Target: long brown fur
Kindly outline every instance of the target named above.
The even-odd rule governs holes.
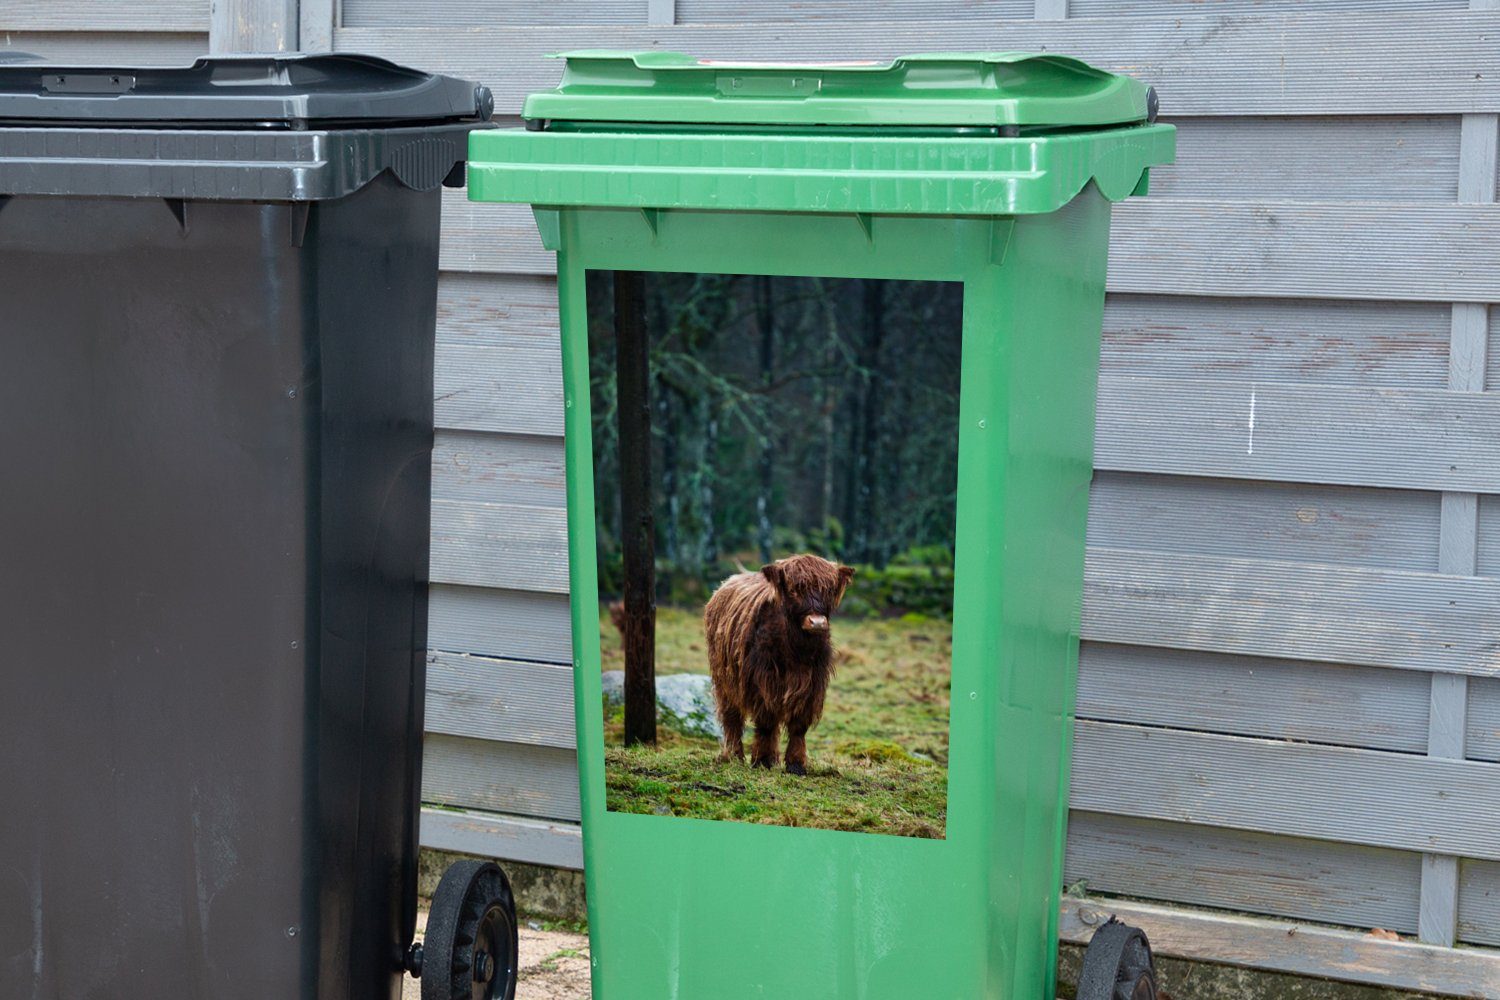
[[[812,555],[800,554],[770,564],[757,571],[729,576],[709,600],[704,617],[710,668],[719,718],[724,731],[722,760],[744,759],[743,731],[746,718],[755,723],[752,764],[769,768],[776,764],[778,729],[787,728],[786,770],[801,775],[806,769],[805,733],[821,719],[826,692],[834,670],[829,620],[839,604],[855,570]],[[808,624],[822,618],[821,629],[809,630]]]

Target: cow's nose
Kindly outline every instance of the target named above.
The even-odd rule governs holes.
[[[829,623],[828,619],[825,615],[813,614],[805,617],[803,624],[804,630],[815,632],[829,631]]]

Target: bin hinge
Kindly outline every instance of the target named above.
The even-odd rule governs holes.
[[[179,198],[165,198],[164,201],[167,207],[177,221],[181,236],[185,238],[189,230],[187,216],[186,200]]]
[[[868,213],[855,213],[855,219],[863,232],[868,243],[873,246],[873,216]]]
[[[312,207],[312,202],[302,201],[291,204],[290,221],[290,245],[294,248],[301,248],[304,244]]]
[[[542,244],[545,250],[553,252],[559,251],[561,246],[560,231],[560,209],[555,207],[539,206],[533,206],[533,212]]]
[[[1015,222],[1014,218],[993,218],[991,232],[990,261],[996,265],[1003,265],[1014,229]]]
[[[659,223],[661,210],[658,208],[640,208],[643,219],[652,233],[653,243],[659,235]]]

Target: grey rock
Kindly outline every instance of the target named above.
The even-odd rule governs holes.
[[[602,674],[602,690],[605,701],[611,705],[618,705],[623,703],[624,696],[623,671],[607,671]]]
[[[710,676],[699,674],[675,674],[656,677],[656,688],[659,724],[673,728],[683,733],[717,739],[723,735],[718,721]],[[602,688],[605,699],[611,704],[623,703],[623,671],[609,671],[602,674]]]

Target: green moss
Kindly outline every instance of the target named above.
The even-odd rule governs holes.
[[[946,809],[946,771],[925,762],[868,761],[834,754],[812,763],[806,776],[787,775],[782,769],[764,770],[739,762],[719,763],[716,746],[678,746],[663,749],[610,747],[606,749],[607,805],[611,811],[740,821],[835,830],[868,831],[927,838],[943,837]]]
[[[808,736],[809,774],[801,777],[717,761],[718,743],[660,726],[658,748],[622,749],[623,713],[619,707],[605,707],[607,805],[610,810],[930,837],[943,836],[946,802],[951,625],[945,620],[918,615],[889,620],[851,619],[841,615],[835,620],[836,672],[828,693],[823,720]],[[657,618],[657,673],[707,672],[700,613],[663,606]],[[623,669],[620,639],[606,613],[600,613],[604,670]]]
[[[862,739],[852,739],[839,742],[834,748],[836,753],[849,758],[873,762],[915,762],[919,760],[899,745],[889,741]]]

